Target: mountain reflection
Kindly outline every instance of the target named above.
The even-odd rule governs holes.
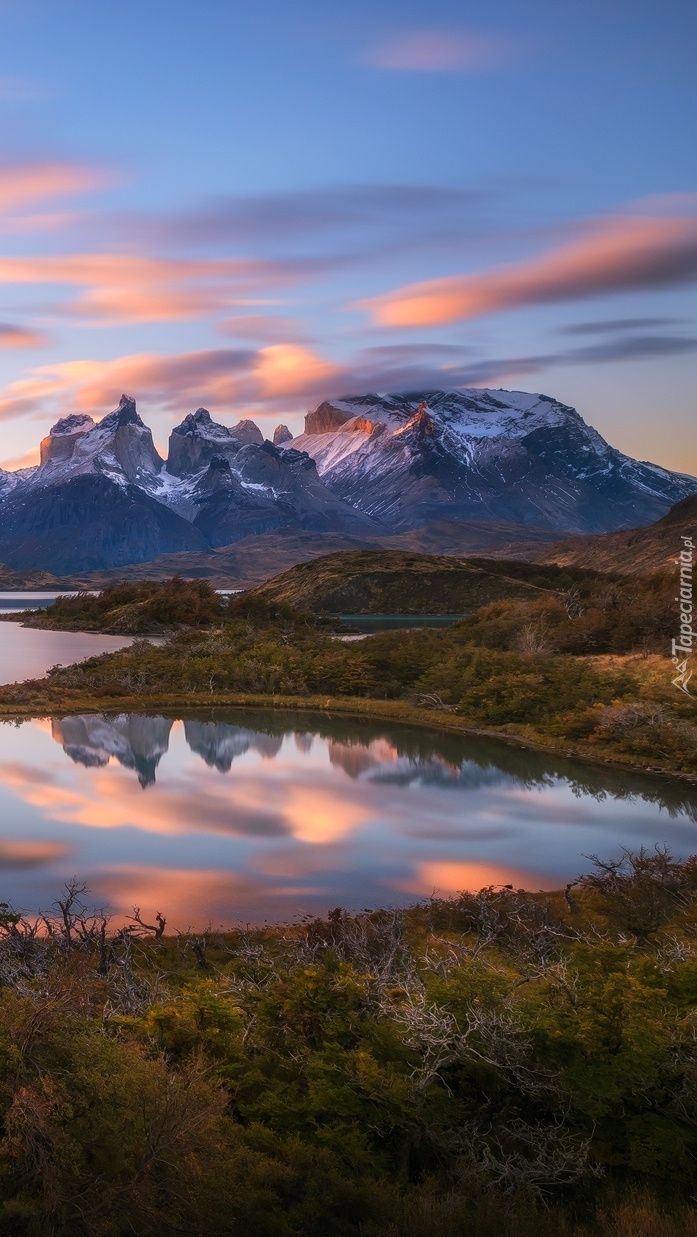
[[[207,766],[227,775],[235,761],[251,752],[269,761],[280,758],[285,739],[292,739],[297,756],[291,757],[287,748],[283,759],[314,759],[315,740],[321,740],[327,763],[353,780],[403,787],[415,784],[473,791],[505,785],[528,789],[548,787],[562,779],[574,796],[622,800],[640,799],[657,804],[672,816],[682,812],[697,821],[697,795],[693,787],[676,779],[661,779],[625,770],[550,755],[499,741],[422,730],[397,724],[332,717],[325,714],[299,714],[248,710],[215,714],[215,720],[183,719],[185,743]],[[52,735],[72,761],[87,767],[105,767],[111,759],[134,771],[142,788],[154,786],[159,762],[168,749],[174,720],[160,716],[86,714],[51,720]]]
[[[155,783],[157,767],[162,756],[168,749],[172,720],[161,717],[122,714],[112,717],[97,714],[51,719],[52,735],[72,760],[87,767],[105,767],[113,757],[123,766],[136,772],[140,785],[144,788]]]
[[[184,724],[184,733],[190,749],[202,758],[207,765],[223,772],[228,772],[235,758],[243,755],[250,750],[254,750],[266,758],[274,758],[282,748],[283,738],[223,723],[210,723],[186,720]]]
[[[393,906],[439,890],[444,893],[499,882],[553,890],[589,866],[585,856],[666,842],[678,856],[693,852],[697,789],[686,782],[527,749],[517,743],[324,712],[239,708],[197,710],[184,717],[93,713],[0,725],[0,875],[16,903],[35,909],[52,901],[63,880],[76,873],[88,883],[98,904],[109,901],[118,919],[134,904],[166,911],[173,926],[292,920],[299,914],[325,914],[328,907]]]

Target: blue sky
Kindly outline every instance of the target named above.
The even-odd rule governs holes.
[[[311,3],[127,0],[109,7],[86,0],[0,0],[0,409],[4,463],[32,462],[35,445],[57,416],[80,407],[101,416],[128,390],[163,447],[170,427],[201,403],[226,424],[252,414],[268,433],[280,419],[299,429],[304,411],[328,395],[429,386],[489,385],[543,391],[572,404],[612,442],[636,456],[697,473],[697,440],[692,429],[697,326],[697,181],[694,150],[696,8],[685,0],[485,3]]]

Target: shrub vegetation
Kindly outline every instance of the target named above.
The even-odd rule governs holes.
[[[40,612],[32,611],[11,616],[32,626],[60,630],[98,631],[111,633],[144,634],[175,630],[184,627],[193,628],[210,627],[221,621],[224,613],[224,600],[206,581],[175,578],[161,582],[145,582],[115,584],[97,593],[83,593],[58,597],[50,607]]]
[[[86,907],[86,888],[73,882],[38,922],[3,906],[0,921],[0,1232],[65,1237],[122,1234],[244,1234],[250,1237],[534,1237],[677,1237],[696,1233],[697,1137],[697,857],[680,864],[660,848],[601,863],[563,893],[534,895],[508,887],[352,916],[340,910],[287,927],[169,936],[162,914],[149,921],[138,909],[120,929]]]

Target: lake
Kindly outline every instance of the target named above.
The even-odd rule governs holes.
[[[632,848],[666,841],[678,856],[696,851],[697,790],[689,784],[555,758],[493,741],[439,734],[420,728],[307,713],[235,710],[172,719],[160,716],[92,714],[0,724],[0,897],[31,912],[51,904],[65,879],[76,874],[87,881],[97,904],[110,903],[118,918],[138,904],[147,917],[162,909],[172,928],[283,920],[340,906],[350,909],[407,903],[430,894],[507,882],[533,889],[555,889],[589,866],[587,854],[617,855],[620,845]]]
[[[26,627],[11,621],[0,621],[0,685],[41,677],[55,664],[68,665],[105,652],[113,652],[132,643],[134,637],[72,632],[59,632]]]
[[[463,615],[415,615],[357,614],[340,614],[335,616],[340,622],[352,628],[365,634],[370,634],[374,632],[427,627],[447,627],[462,620]]]
[[[59,595],[74,596],[74,593],[61,593],[54,591],[23,591],[14,590],[10,591],[0,591],[0,615],[24,610],[45,609],[53,603]]]

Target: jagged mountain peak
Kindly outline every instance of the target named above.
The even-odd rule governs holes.
[[[144,429],[147,428],[137,412],[136,400],[126,394],[122,394],[117,408],[102,419],[99,424],[102,429],[117,429],[123,426],[133,424]]]
[[[77,439],[95,429],[96,424],[93,418],[88,414],[71,414],[58,420],[40,444],[40,466],[45,465],[52,461],[67,460],[72,456]]]
[[[117,408],[97,423],[86,413],[73,413],[59,420],[42,443],[41,464],[34,469],[0,473],[0,557],[17,567],[54,567],[58,555],[65,571],[120,565],[168,550],[225,546],[253,534],[281,528],[363,534],[409,530],[445,521],[522,525],[562,536],[636,527],[660,519],[673,504],[697,493],[697,479],[629,458],[610,445],[571,407],[544,394],[472,388],[457,391],[425,390],[348,396],[324,401],[307,417],[305,432],[294,439],[285,426],[279,426],[271,444],[248,418],[229,428],[215,421],[208,410],[200,406],[171,431],[167,465],[162,462],[132,397],[123,395]]]
[[[201,433],[208,436],[211,432],[220,431],[228,432],[226,427],[214,422],[209,411],[203,407],[198,407],[194,413],[187,414],[179,425],[173,428],[172,433],[181,435]]]
[[[31,484],[36,487],[59,484],[75,476],[94,473],[108,476],[119,484],[138,483],[159,471],[163,463],[154,446],[151,432],[138,415],[135,399],[122,394],[118,407],[97,423],[89,414],[72,414],[59,420],[41,443],[41,462],[31,479]]]
[[[86,432],[95,427],[96,423],[91,415],[83,413],[73,413],[59,419],[49,431],[49,436],[54,437],[73,434],[79,432]]]
[[[214,455],[226,454],[235,455],[244,445],[253,444],[261,446],[264,441],[262,433],[253,421],[243,419],[230,428],[213,420],[208,410],[200,406],[194,413],[187,414],[179,425],[174,427],[170,435],[167,465],[168,472],[174,477],[183,478],[192,476],[208,465]]]
[[[416,411],[412,417],[408,420],[402,429],[395,432],[399,435],[403,435],[410,432],[415,434],[421,438],[428,438],[433,437],[436,431],[436,426],[433,418],[428,408],[426,401],[422,401],[418,406]]]

